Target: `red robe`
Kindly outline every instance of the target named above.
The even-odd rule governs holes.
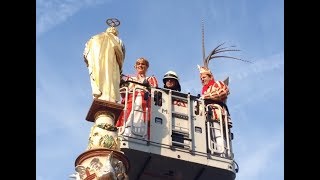
[[[202,89],[202,95],[205,100],[210,101],[210,100],[214,101],[214,103],[220,104],[221,102],[224,104],[226,100],[228,95],[230,94],[228,86],[223,82],[221,81],[214,81],[213,79],[209,81],[208,84],[204,85]],[[218,118],[216,111],[213,111],[214,117],[215,119],[219,119]],[[229,114],[227,106],[225,106],[226,109]],[[210,104],[213,102],[207,102]]]
[[[202,90],[202,94],[204,99],[211,99],[216,101],[220,101],[224,102],[229,94],[230,94],[228,86],[223,82],[222,81],[218,81],[210,80],[208,84],[203,86]]]
[[[147,106],[148,108],[148,112],[147,116],[149,117],[144,117],[146,116],[144,112],[143,114],[143,118],[144,122],[147,122],[148,131],[147,129],[148,138],[149,140],[150,134],[150,129],[151,107],[151,99],[149,96],[148,100],[144,100],[144,98],[143,98],[147,90],[144,86],[139,85],[132,83],[129,84],[129,89],[127,105],[127,110],[125,115],[124,112],[125,111],[122,111],[116,123],[116,127],[120,127],[124,125],[125,118],[126,120],[129,116],[132,110],[133,90],[134,88],[138,88],[145,89],[145,91],[137,90],[136,90],[134,99],[137,100],[137,96],[140,94],[142,98],[142,100],[141,107],[143,111],[146,111]],[[158,82],[156,78],[157,77],[152,76],[146,78],[151,87],[158,87]],[[135,80],[136,79],[135,77],[131,77],[131,79]],[[125,100],[125,97],[123,97],[123,100]]]

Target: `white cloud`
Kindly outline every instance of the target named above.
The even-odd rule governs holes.
[[[36,7],[37,5],[36,12],[37,10],[36,17],[37,21],[36,26],[36,32],[37,36],[39,36],[57,25],[65,21],[70,17],[79,11],[81,8],[88,7],[107,2],[110,2],[110,0],[53,0],[49,1],[45,0],[37,0]]]
[[[91,97],[87,95],[91,93],[89,87],[86,89],[81,86],[83,81],[71,83],[73,80],[73,76],[64,77],[60,71],[52,66],[48,61],[37,61],[37,74],[42,74],[37,76],[37,82],[36,86],[37,90],[36,95],[36,106],[37,112],[36,114],[37,118],[36,122],[37,137],[46,136],[58,130],[67,129],[69,134],[76,136],[76,135],[81,136],[81,129],[85,131],[89,122],[86,122],[85,118],[92,101]],[[41,59],[45,59],[50,60],[50,58],[45,56],[39,55]],[[81,75],[77,74],[75,76],[79,77]]]

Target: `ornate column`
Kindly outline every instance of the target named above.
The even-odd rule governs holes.
[[[94,99],[86,118],[87,121],[94,122],[94,124],[91,129],[87,150],[83,153],[79,155],[75,162],[75,168],[76,172],[74,176],[76,180],[123,180],[128,179],[127,175],[130,166],[128,158],[120,151],[120,147],[118,135],[118,129],[114,126],[115,120],[119,117],[120,113],[123,109],[123,105],[121,104],[111,102],[97,99]]]

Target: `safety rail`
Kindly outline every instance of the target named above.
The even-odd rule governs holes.
[[[162,113],[168,114],[168,131],[169,135],[166,144],[172,147],[187,149],[189,149],[191,153],[198,150],[199,145],[198,141],[195,137],[196,125],[194,125],[197,112],[193,109],[199,107],[199,101],[197,97],[194,97],[189,94],[185,94],[181,93],[181,95],[169,90],[166,95],[165,106],[161,109]],[[205,123],[204,128],[206,129],[204,137],[207,136],[207,147],[210,152],[206,152],[213,155],[220,154],[220,157],[224,157],[233,158],[231,139],[233,139],[232,134],[230,131],[231,119],[228,112],[227,107],[220,104],[211,103],[205,106],[206,115],[203,123]],[[137,138],[146,139],[147,134],[149,139],[149,124],[150,119],[149,112],[151,107],[142,108],[142,102],[140,102],[141,107],[136,105],[137,97],[140,97],[136,93],[141,93],[140,101],[149,101],[142,94],[147,94],[149,99],[150,93],[147,89],[136,87],[130,90],[126,87],[120,88],[120,92],[124,98],[124,110],[123,108],[124,117],[122,126],[120,126],[119,135],[133,135]],[[131,113],[128,117],[128,101],[130,96],[132,96]],[[177,106],[173,109],[174,101],[185,102],[184,106]],[[185,110],[175,109],[178,107],[185,107]],[[135,116],[135,113],[141,113],[139,117]],[[202,126],[198,124],[197,128]],[[158,141],[154,143],[162,143]],[[205,152],[205,150],[201,150],[201,152]],[[161,90],[161,88],[155,88]],[[196,102],[192,101],[196,99]]]
[[[127,106],[129,90],[128,87],[123,87],[119,89],[121,95],[124,94],[125,94],[124,97],[125,98],[124,103],[124,107],[123,112],[124,118],[123,116],[124,121],[122,126],[118,127],[119,129],[119,130],[118,134],[122,135],[123,134],[125,130],[126,118]]]
[[[188,118],[189,134],[189,139],[191,139],[191,145],[191,152],[193,152],[195,148],[194,145],[195,147],[194,143],[194,140],[193,141],[192,139],[194,139],[194,131],[193,128],[194,130],[193,120],[191,114],[192,116],[191,104],[190,95],[189,93],[187,99],[188,107],[187,105],[188,111],[187,109],[188,114]]]
[[[208,115],[206,125],[207,123],[207,131],[208,147],[211,152],[211,154],[218,153],[222,155],[220,156],[225,156],[225,151],[227,156],[228,157],[232,157],[231,150],[231,140],[229,136],[230,133],[229,128],[229,122],[228,122],[230,118],[228,114],[224,108],[217,104],[209,104],[206,106],[206,110],[210,115],[212,112],[212,116]],[[215,113],[217,113],[217,116],[215,116]],[[211,113],[209,112],[212,111]]]
[[[126,129],[130,131],[129,133],[131,133],[134,135],[139,136],[144,138],[147,134],[148,130],[148,121],[150,120],[148,115],[149,111],[149,107],[146,107],[146,109],[144,112],[142,105],[143,101],[147,101],[149,100],[145,100],[142,96],[141,92],[145,92],[142,94],[149,93],[147,89],[141,88],[137,88],[135,87],[132,89],[130,91],[128,87],[123,87],[121,88],[120,89],[120,94],[124,94],[125,97],[123,113],[124,113],[123,122],[122,126],[118,127],[120,129],[118,133],[119,135],[123,135],[125,133]],[[129,117],[125,117],[127,116],[129,95],[133,96],[132,97],[131,104],[131,111]],[[141,104],[137,104],[136,100],[140,101],[140,100],[136,98],[136,93],[140,93],[141,102],[137,102]],[[138,112],[142,113],[139,118],[140,119],[135,119],[135,113]],[[135,124],[137,120],[140,125],[140,126],[135,125]],[[129,124],[126,123],[129,122]]]
[[[203,169],[196,172],[201,172],[199,176],[193,176],[209,179],[215,174],[219,174],[216,179],[222,179],[220,175],[222,170],[232,176],[239,171],[239,167],[233,156],[232,147],[231,119],[228,112],[228,108],[224,103],[218,102],[206,101],[198,96],[193,96],[188,93],[182,93],[157,87],[145,88],[136,87],[131,89],[127,87],[122,87],[119,92],[122,94],[124,107],[123,111],[124,115],[123,123],[119,128],[119,135],[121,140],[120,147],[123,151],[133,157],[135,162],[139,159],[153,158],[147,162],[152,167],[160,161],[169,163],[165,166],[173,170],[176,164],[183,165],[182,161],[192,165],[197,166],[205,167],[206,173],[202,173]],[[135,102],[142,101],[140,108],[135,108]],[[134,169],[143,172],[139,169],[148,169],[149,165],[143,164],[143,168]],[[134,112],[138,112],[140,116],[134,116]],[[162,172],[162,168],[153,168],[156,169]],[[209,171],[214,173],[207,175]],[[143,105],[146,101],[148,106]],[[142,93],[140,98],[138,93]],[[132,108],[131,114],[128,112]]]
[[[167,105],[166,109],[167,108],[170,119],[169,124],[169,134],[170,136],[168,137],[172,137],[173,135],[173,130],[172,115],[172,107],[171,109],[172,103],[172,92],[173,91],[169,90],[169,98],[166,100],[168,101]],[[172,138],[169,138],[169,145],[173,145],[174,141],[173,142]]]
[[[194,151],[194,147],[195,147],[193,138],[194,138],[193,132],[192,131],[193,127],[192,118],[192,114],[191,105],[190,94],[187,95],[187,97],[183,97],[173,94],[173,90],[168,90],[167,106],[170,122],[169,128],[170,136],[170,144],[172,148],[179,148],[188,149],[192,152]],[[186,112],[181,112],[173,110],[174,102],[175,101],[180,102],[178,103],[184,102],[187,104],[186,108],[187,108]],[[180,125],[178,126],[176,125],[181,123],[177,123],[177,119],[179,119],[183,121],[187,121],[185,126]],[[178,118],[176,119],[173,122],[173,118]],[[187,143],[183,142],[185,141],[189,141]]]

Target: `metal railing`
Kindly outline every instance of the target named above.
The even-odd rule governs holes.
[[[124,101],[123,118],[123,122],[122,126],[118,127],[120,129],[118,134],[122,136],[125,132],[126,128],[134,135],[143,137],[144,139],[147,134],[148,130],[149,113],[149,108],[151,107],[146,107],[145,111],[142,106],[145,100],[146,101],[150,101],[148,100],[150,99],[146,100],[142,96],[142,94],[149,93],[147,89],[141,88],[136,88],[136,87],[131,90],[128,89],[128,87],[123,87],[121,88],[120,89],[120,94],[126,94],[124,95],[125,103]],[[129,94],[131,97],[131,111],[128,117],[127,118],[128,110],[128,106]],[[141,96],[141,102],[138,104],[136,104],[137,96]],[[141,113],[141,115],[139,119],[135,119],[134,116],[135,118],[136,113]],[[138,124],[137,121],[139,122],[140,126],[134,124]],[[136,96],[137,93],[141,93],[139,94]],[[146,102],[147,106],[149,103]]]
[[[208,147],[212,154],[217,153],[219,153],[223,158],[226,154],[227,157],[232,157],[231,148],[231,143],[229,126],[229,122],[228,122],[230,118],[227,112],[224,108],[217,104],[208,104],[206,107],[207,114],[212,114],[212,116],[208,115],[206,125],[207,123],[207,131]],[[217,116],[214,116],[216,112]]]

